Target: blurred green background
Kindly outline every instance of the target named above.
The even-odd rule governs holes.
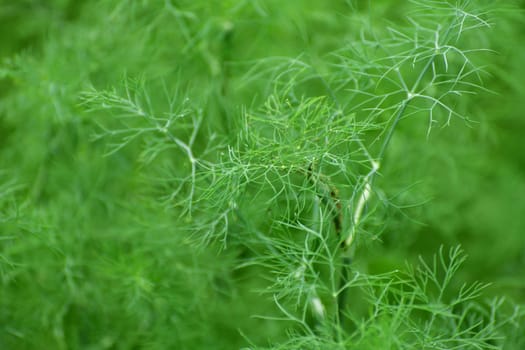
[[[218,246],[194,248],[178,217],[158,203],[158,188],[149,181],[160,170],[138,161],[141,145],[137,143],[106,157],[106,140],[93,139],[100,122],[80,106],[80,94],[92,85],[103,89],[118,85],[124,74],[155,79],[160,77],[187,90],[203,109],[209,125],[227,135],[242,105],[256,105],[267,93],[264,79],[246,81],[255,60],[267,57],[297,57],[302,54],[323,71],[325,55],[358,36],[365,17],[380,28],[383,22],[403,23],[409,1],[242,1],[153,1],[5,0],[0,3],[0,349],[234,349],[247,344],[241,332],[258,344],[287,338],[282,325],[249,317],[273,306],[251,291],[264,286],[264,282],[235,269],[239,261],[239,249],[220,250]],[[503,296],[519,305],[525,303],[525,83],[525,1],[493,2],[492,28],[475,44],[493,50],[475,62],[485,68],[484,86],[494,92],[481,92],[458,102],[457,108],[467,111],[474,123],[453,122],[450,128],[436,129],[426,138],[426,123],[402,123],[390,146],[379,185],[399,208],[384,211],[382,240],[365,245],[359,252],[360,265],[372,273],[390,271],[419,256],[430,257],[441,247],[461,244],[469,257],[460,274],[459,280],[491,282],[485,296]],[[510,347],[525,346],[522,334],[508,334]]]

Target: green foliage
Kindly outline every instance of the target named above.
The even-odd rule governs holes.
[[[15,349],[517,349],[524,347],[524,272],[523,204],[522,103],[523,7],[519,2],[451,1],[234,1],[203,1],[57,0],[47,2],[23,1],[0,5],[1,64],[0,77],[0,348]]]

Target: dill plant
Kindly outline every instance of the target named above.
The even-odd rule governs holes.
[[[503,313],[504,299],[480,300],[485,283],[459,283],[453,279],[466,257],[460,248],[440,248],[430,263],[423,259],[390,272],[367,272],[362,257],[387,229],[383,216],[397,205],[389,194],[387,171],[392,148],[404,149],[398,131],[411,124],[428,139],[434,129],[459,122],[469,124],[468,112],[457,102],[483,90],[484,73],[476,62],[488,51],[482,44],[491,25],[490,12],[481,2],[420,0],[403,3],[402,24],[375,24],[361,12],[363,5],[350,1],[341,6],[348,14],[338,31],[357,34],[331,41],[321,51],[304,51],[292,58],[279,56],[254,59],[234,46],[238,26],[250,33],[255,25],[243,22],[244,15],[256,23],[277,13],[280,6],[260,1],[232,3],[100,1],[108,19],[91,18],[44,48],[48,69],[65,58],[53,54],[57,47],[68,53],[70,71],[58,71],[53,78],[70,82],[63,86],[50,79],[32,87],[36,96],[51,93],[52,102],[38,109],[44,126],[50,109],[56,117],[48,131],[56,141],[54,152],[35,152],[43,179],[52,179],[50,187],[36,183],[20,209],[4,199],[21,190],[17,183],[7,183],[0,199],[9,214],[1,220],[22,229],[27,221],[40,223],[26,226],[31,237],[20,236],[28,247],[50,246],[50,250],[32,257],[32,250],[13,243],[2,257],[10,268],[1,277],[13,297],[15,276],[31,298],[30,274],[25,274],[17,260],[37,269],[42,285],[61,285],[55,295],[65,303],[48,303],[26,329],[34,329],[43,324],[52,334],[38,339],[41,344],[53,344],[61,348],[140,348],[359,349],[490,349],[504,346],[504,327],[512,327],[523,317],[519,307]],[[11,61],[4,73],[31,86],[31,69],[38,71],[36,60],[22,57]],[[90,168],[60,198],[52,194],[60,190],[68,165],[81,172]],[[5,330],[12,339],[29,338],[20,320]],[[61,164],[62,173],[52,166],[55,153],[63,149],[74,162]],[[27,209],[33,201],[53,215]],[[24,92],[12,99],[12,110],[19,107]],[[75,213],[75,221],[66,221],[59,212]],[[182,43],[174,51],[166,44],[175,38]],[[293,17],[294,5],[280,3],[288,14]],[[111,48],[118,51],[101,60],[100,53]],[[93,22],[102,28],[86,35]],[[52,268],[38,270],[38,259]],[[92,60],[96,63],[85,71],[80,68]],[[314,40],[302,28],[305,41]],[[67,230],[71,235],[59,235],[59,229]],[[122,321],[113,329],[109,321]]]
[[[361,276],[358,270],[349,271],[355,249],[362,237],[377,238],[374,226],[367,227],[366,220],[374,215],[374,202],[386,201],[375,185],[395,131],[404,119],[427,119],[427,134],[440,123],[445,127],[458,118],[468,122],[468,117],[455,110],[455,100],[481,89],[481,71],[472,61],[484,48],[460,48],[465,37],[480,38],[478,31],[489,28],[487,13],[466,3],[416,2],[408,15],[409,28],[387,27],[378,32],[362,30],[360,40],[351,42],[331,55],[322,74],[306,56],[295,59],[263,59],[241,79],[249,81],[253,72],[269,74],[268,96],[261,108],[242,109],[235,142],[213,144],[216,136],[212,130],[199,138],[207,141],[197,152],[194,147],[203,119],[202,110],[183,107],[189,96],[173,100],[166,94],[169,110],[164,116],[154,111],[146,87],[142,86],[131,93],[127,79],[123,93],[93,90],[84,94],[83,101],[92,110],[110,110],[126,120],[125,128],[106,132],[120,140],[113,152],[147,133],[152,135],[144,152],[148,162],[167,149],[174,148],[184,155],[187,175],[168,175],[169,182],[180,183],[166,197],[166,204],[181,208],[194,238],[207,243],[218,239],[226,249],[231,243],[252,251],[240,267],[261,266],[267,269],[272,281],[262,292],[270,295],[278,309],[277,316],[259,315],[269,320],[285,320],[296,326],[287,348],[349,347],[362,348],[492,348],[498,341],[495,323],[483,323],[483,315],[471,301],[484,289],[482,285],[463,286],[453,300],[445,301],[445,292],[452,276],[463,259],[458,249],[451,250],[447,260],[443,251],[431,267],[425,264],[403,278],[393,274],[382,276]],[[365,293],[363,300],[374,311],[364,319],[352,310],[351,293]],[[321,84],[323,93],[316,96],[308,92],[308,84]],[[232,221],[238,226],[243,236],[231,237]],[[430,285],[439,291],[436,296],[431,296]]]

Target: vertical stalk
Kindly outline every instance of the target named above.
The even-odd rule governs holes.
[[[372,166],[371,170],[365,177],[360,196],[353,215],[350,231],[346,239],[341,242],[343,251],[342,256],[339,288],[337,296],[337,317],[338,325],[341,329],[343,325],[344,316],[343,312],[346,304],[347,295],[346,286],[349,276],[349,267],[352,263],[354,251],[352,247],[362,215],[366,212],[366,204],[370,197],[373,183],[394,133],[399,123],[407,108],[416,95],[416,91],[424,78],[433,65],[436,58],[439,54],[438,50],[440,46],[439,41],[438,32],[436,32],[436,52],[432,54],[417,77],[411,89],[406,91],[407,95],[400,104],[388,129],[377,156],[374,161],[370,155],[361,140],[357,140],[358,145],[364,152]],[[339,198],[331,193],[331,200],[337,209],[336,211],[337,221],[334,216],[334,226],[337,234],[341,236],[342,220],[342,215]],[[341,110],[341,105],[335,93],[323,77],[313,68],[314,72],[319,78],[326,89],[330,97],[334,102],[339,110]],[[444,42],[447,41],[452,29],[455,25],[454,21],[450,25],[442,37]]]

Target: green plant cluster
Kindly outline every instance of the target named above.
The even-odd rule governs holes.
[[[312,1],[238,0],[234,1],[144,0],[23,0],[0,3],[0,349],[525,349],[525,165],[523,137],[525,33],[523,1],[445,0]]]

